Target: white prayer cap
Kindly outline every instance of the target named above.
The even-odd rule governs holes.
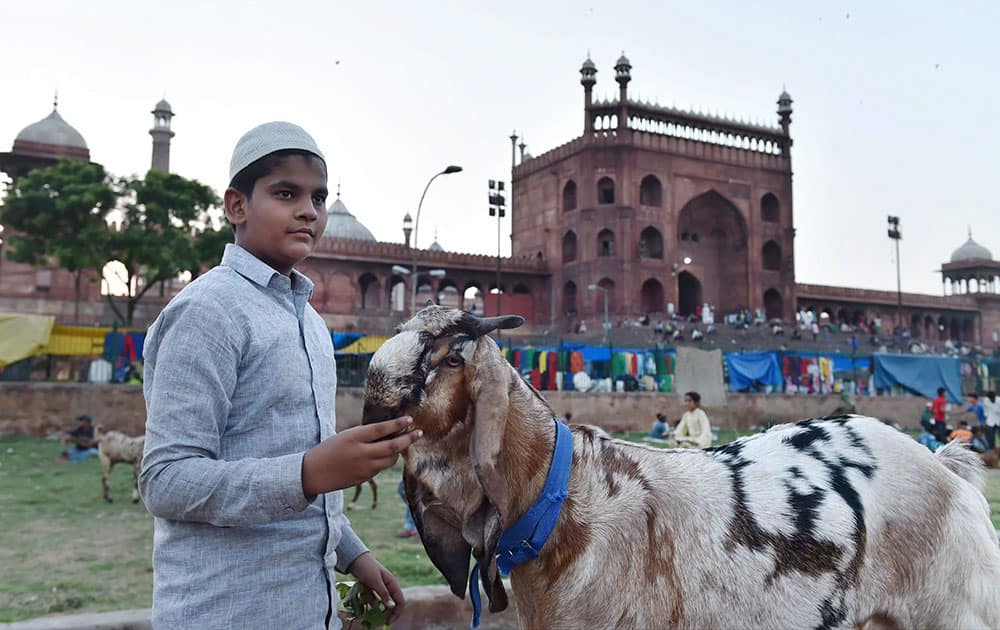
[[[275,152],[289,149],[306,151],[317,156],[325,163],[325,158],[312,137],[302,128],[292,123],[281,121],[275,121],[262,124],[245,133],[237,142],[232,155],[230,169],[230,182],[241,171],[260,158]]]

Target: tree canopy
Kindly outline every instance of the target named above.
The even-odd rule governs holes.
[[[226,225],[216,229],[212,214],[222,202],[210,187],[177,175],[151,170],[143,177],[111,178],[100,165],[77,161],[61,160],[51,167],[34,170],[16,180],[8,190],[0,211],[0,222],[5,226],[6,256],[13,261],[35,265],[56,265],[77,274],[77,300],[81,276],[90,270],[95,279],[109,261],[118,260],[125,268],[125,277],[119,279],[127,289],[123,308],[110,294],[107,301],[121,323],[131,327],[137,304],[153,286],[187,271],[196,277],[202,267],[217,264],[225,244],[232,241],[232,232]]]

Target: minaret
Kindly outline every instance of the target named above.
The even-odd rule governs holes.
[[[623,52],[615,66],[616,76],[616,81],[619,83],[620,89],[619,101],[620,109],[618,116],[618,130],[621,132],[628,128],[627,85],[631,78],[630,75],[631,66],[630,62]]]
[[[580,83],[584,87],[585,95],[585,134],[589,134],[593,132],[593,119],[590,111],[592,104],[592,89],[596,82],[596,77],[597,69],[588,52],[588,57],[583,63],[580,72],[581,76]]]
[[[793,100],[784,88],[777,101],[778,107],[777,112],[779,116],[779,122],[784,136],[786,137],[786,141],[782,145],[782,155],[788,156],[790,152],[790,147],[792,143],[790,137],[790,128]]]
[[[169,174],[170,148],[171,138],[175,135],[171,128],[171,120],[174,115],[170,105],[166,100],[162,98],[151,112],[154,116],[154,127],[148,131],[153,139],[152,151],[151,170],[156,170]]]

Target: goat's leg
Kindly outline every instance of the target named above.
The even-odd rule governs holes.
[[[363,487],[363,483],[355,486],[355,490],[353,498],[350,502],[346,507],[347,511],[353,509],[360,496]]]
[[[102,466],[102,491],[103,497],[108,503],[113,502],[110,492],[109,483],[109,477],[114,464],[112,460],[102,453],[99,454]]]
[[[378,489],[377,484],[373,476],[368,482],[372,491],[373,497],[372,510],[375,510],[377,508],[378,494]]]
[[[140,499],[138,488],[138,479],[140,472],[141,460],[134,463],[133,476],[133,487],[132,500],[133,504],[137,504]]]

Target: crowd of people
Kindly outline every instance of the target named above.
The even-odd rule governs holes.
[[[949,425],[949,414],[952,410],[947,401],[945,388],[939,388],[936,397],[926,405],[920,421],[923,431],[917,440],[933,451],[940,446],[957,439],[978,453],[986,453],[995,449],[998,430],[1000,430],[1000,408],[995,391],[988,391],[981,397],[974,393],[969,395],[964,411],[975,418],[975,423],[970,425],[969,421],[962,419],[954,426]]]

